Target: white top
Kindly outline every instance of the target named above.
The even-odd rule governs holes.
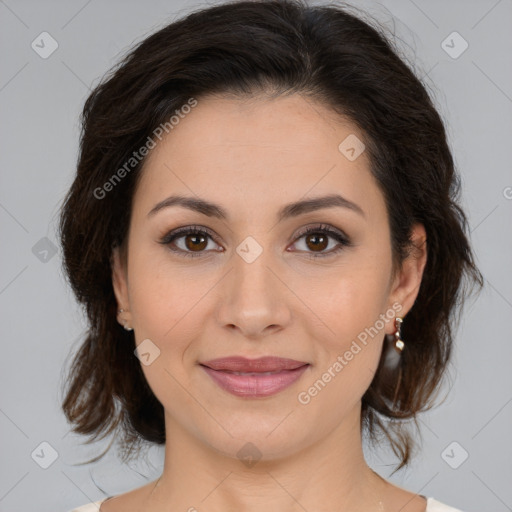
[[[431,497],[427,497],[427,503],[426,512],[463,512],[459,509],[457,509],[442,503],[438,501]],[[98,512],[100,509],[100,505],[108,498],[104,498],[104,499],[91,503],[84,505],[74,509],[69,512]]]

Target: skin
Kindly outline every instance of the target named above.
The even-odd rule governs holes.
[[[426,260],[426,237],[423,225],[415,225],[411,238],[418,249],[393,276],[390,234],[384,197],[371,173],[366,152],[351,162],[337,148],[350,133],[364,139],[358,128],[320,104],[297,94],[273,99],[258,95],[245,100],[214,96],[200,98],[196,107],[150,152],[133,200],[126,258],[116,249],[113,254],[112,277],[119,308],[126,310],[117,320],[133,327],[136,345],[149,338],[161,352],[149,366],[141,365],[150,386],[165,409],[166,446],[163,475],[159,480],[104,502],[101,511],[268,511],[380,511],[425,512],[425,499],[382,479],[364,461],[360,431],[361,398],[373,379],[386,335],[395,333],[394,319],[388,320],[379,332],[306,406],[298,401],[297,394],[307,390],[347,350],[360,333],[396,304],[402,305],[399,316],[405,317],[417,296]],[[264,399],[239,398],[219,388],[197,363],[234,354],[253,358],[270,354],[311,363],[309,368],[293,386]],[[218,239],[207,238],[196,258],[180,256],[158,242],[171,230],[192,224],[211,229]],[[347,208],[327,208],[278,222],[276,213],[285,203],[337,193],[360,206],[365,216]],[[161,200],[177,193],[216,202],[228,211],[230,218],[224,221],[174,205],[148,217],[148,212]],[[307,256],[328,253],[339,244],[330,237],[328,245],[315,246],[311,236],[296,237],[301,228],[326,224],[343,231],[353,243],[335,254],[314,259]],[[238,255],[235,249],[250,235],[264,250],[251,264]],[[236,454],[249,441],[262,453],[260,461],[248,468]],[[194,234],[174,241],[174,247],[194,253]]]

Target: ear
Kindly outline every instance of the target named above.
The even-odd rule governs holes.
[[[397,316],[405,317],[412,307],[417,297],[420,287],[427,258],[427,239],[425,229],[423,225],[418,223],[414,225],[410,237],[412,245],[408,255],[403,262],[394,279],[389,297],[390,305],[397,303],[403,307],[397,312]],[[394,331],[394,325],[391,325],[393,332],[387,333],[391,335]]]
[[[130,306],[128,290],[126,257],[123,250],[119,247],[115,247],[112,252],[111,262],[112,274],[112,282],[114,291],[118,305],[118,310],[122,308],[128,311],[130,310]]]

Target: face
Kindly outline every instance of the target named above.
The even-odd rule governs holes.
[[[295,95],[276,99],[254,98],[248,101],[213,97],[203,98],[149,154],[133,201],[126,262],[114,251],[113,284],[120,308],[130,311],[122,317],[134,328],[135,342],[150,354],[142,368],[152,390],[165,408],[167,433],[186,435],[216,451],[234,457],[247,441],[257,446],[264,460],[295,454],[340,429],[359,430],[360,399],[370,384],[377,368],[385,334],[395,333],[394,317],[406,315],[417,294],[425,261],[424,257],[405,262],[400,272],[392,277],[392,255],[388,217],[383,195],[371,174],[367,155],[364,151],[356,158],[341,142],[364,136],[352,123],[335,116],[327,107]],[[205,369],[204,362],[234,356],[252,359],[268,356],[297,360],[303,367],[274,372],[274,376],[246,375],[214,377],[215,369]],[[180,204],[154,206],[175,195],[216,204],[219,209],[196,209]],[[286,206],[326,196],[341,196],[328,205]],[[423,226],[415,226],[413,240],[425,241]]]

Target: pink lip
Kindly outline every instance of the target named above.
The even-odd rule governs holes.
[[[277,357],[264,357],[257,359],[249,359],[241,357],[229,357],[204,362],[200,365],[221,388],[237,396],[246,397],[264,397],[273,395],[283,390],[299,379],[309,365],[308,363]]]

